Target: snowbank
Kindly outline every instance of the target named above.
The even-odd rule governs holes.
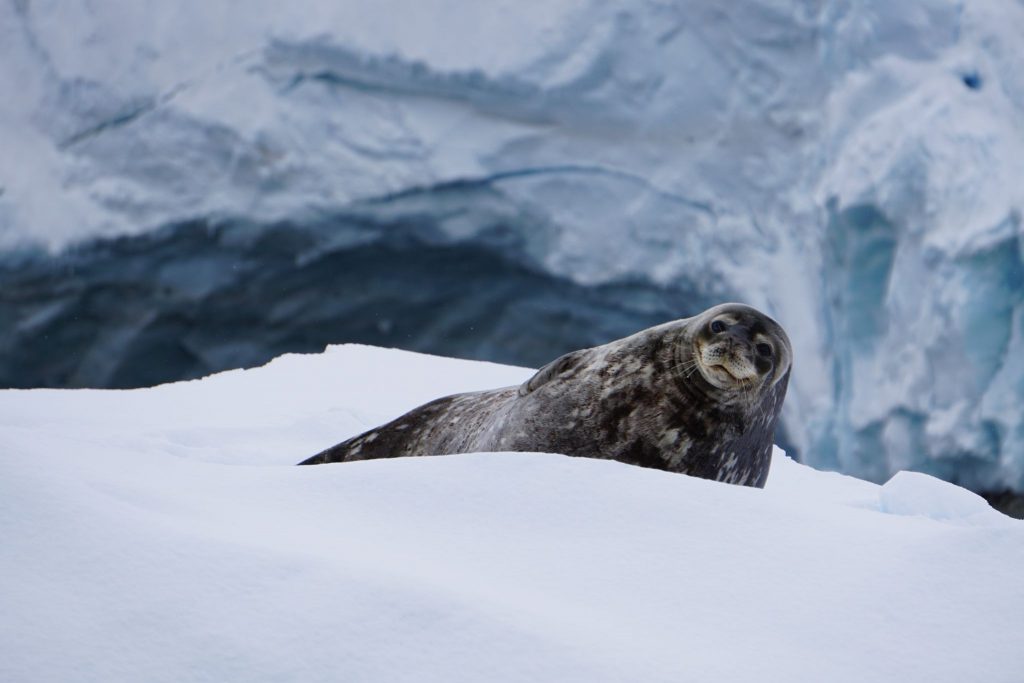
[[[7,681],[523,681],[939,681],[1019,681],[1024,526],[976,502],[968,492],[921,475],[901,475],[884,487],[798,465],[777,452],[766,490],[749,489],[608,462],[542,454],[480,454],[293,468],[300,458],[437,395],[522,381],[530,370],[346,345],[317,356],[286,356],[256,370],[230,372],[196,381],[131,391],[0,391],[0,564],[4,609],[0,625],[0,679]]]

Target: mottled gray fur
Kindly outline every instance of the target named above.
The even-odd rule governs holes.
[[[601,346],[572,352],[553,361],[520,386],[447,396],[418,407],[393,421],[334,446],[300,463],[314,464],[391,457],[490,451],[540,451],[613,460],[743,485],[763,487],[768,474],[774,430],[786,391],[793,356],[787,335],[775,321],[747,305],[723,304],[692,318],[667,323]]]

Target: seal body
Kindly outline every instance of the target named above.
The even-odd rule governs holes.
[[[779,324],[750,306],[723,303],[691,318],[666,323],[604,345],[571,352],[546,365],[523,385],[450,396],[427,403],[382,426],[349,439],[300,463],[304,465],[390,457],[493,451],[537,451],[606,459],[743,485],[763,487],[769,470],[774,430],[786,392],[792,359],[790,341]]]

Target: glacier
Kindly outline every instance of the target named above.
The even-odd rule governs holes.
[[[578,0],[538,3],[387,0],[380,3],[272,2],[11,2],[0,5],[0,86],[13,96],[0,105],[0,376],[7,385],[130,386],[260,363],[285,350],[318,350],[327,341],[357,340],[533,365],[564,349],[594,343],[731,298],[769,311],[790,331],[797,361],[784,416],[784,444],[804,462],[882,482],[901,469],[916,469],[977,490],[1024,489],[1024,244],[1021,225],[1024,202],[1024,5],[1017,1],[803,2],[771,0],[664,2]]]

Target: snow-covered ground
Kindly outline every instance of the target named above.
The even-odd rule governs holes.
[[[530,370],[345,345],[318,356],[285,356],[260,369],[224,373],[196,381],[130,391],[3,391],[0,397],[0,679],[6,682],[371,681],[891,681],[1012,683],[1022,680],[1024,524],[1001,516],[974,494],[922,474],[899,474],[884,487],[798,465],[777,451],[766,490],[748,489],[610,462],[543,454],[497,453],[294,467],[293,462],[439,394],[520,382]]]

